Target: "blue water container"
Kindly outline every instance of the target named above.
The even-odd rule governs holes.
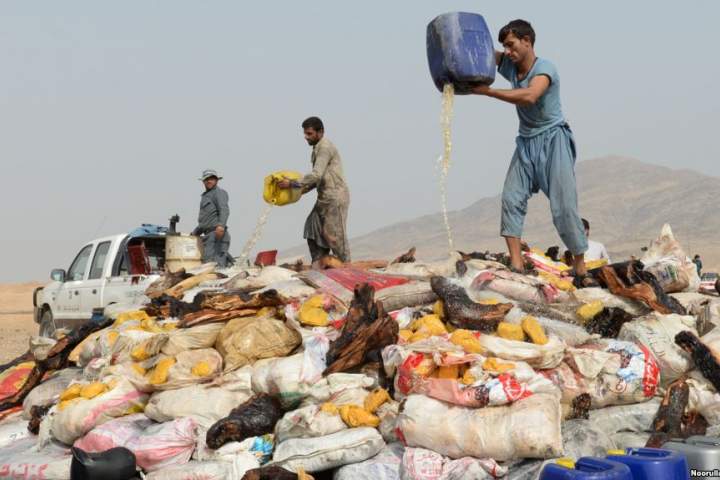
[[[625,464],[630,468],[634,480],[687,480],[690,478],[687,460],[685,455],[681,453],[663,449],[647,448],[627,448],[624,455],[616,454],[609,454],[606,459]]]
[[[574,464],[574,468],[570,468],[559,464],[546,464],[539,477],[539,480],[634,480],[630,470],[626,465],[619,463],[604,459],[591,457],[582,457]]]
[[[452,83],[455,88],[455,92],[459,94],[467,94],[474,85],[481,84],[490,85],[494,82],[496,66],[494,51],[493,40],[484,18],[478,14],[462,12],[445,13],[437,17],[428,24],[427,31],[427,51],[430,73],[437,88],[441,91],[446,83]]]

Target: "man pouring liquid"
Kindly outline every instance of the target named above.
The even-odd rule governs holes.
[[[347,220],[350,200],[349,191],[343,172],[341,157],[337,149],[324,135],[324,125],[319,117],[309,117],[301,123],[305,139],[312,148],[311,161],[313,170],[299,181],[283,180],[277,184],[281,188],[300,188],[304,194],[317,189],[317,200],[305,223],[304,236],[308,243],[312,261],[315,262],[331,253],[345,263],[351,262],[350,251],[347,235]]]

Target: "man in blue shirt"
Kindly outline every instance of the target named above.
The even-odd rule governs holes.
[[[488,96],[516,105],[519,121],[519,133],[516,139],[516,149],[509,167],[502,193],[501,235],[505,237],[514,271],[524,271],[524,264],[521,252],[521,236],[529,198],[542,189],[549,199],[554,224],[562,240],[574,256],[575,284],[580,287],[597,285],[588,274],[584,262],[584,253],[589,247],[578,210],[574,168],[576,153],[573,135],[563,115],[560,102],[560,80],[557,71],[552,63],[536,56],[534,51],[535,33],[529,22],[515,19],[500,30],[499,39],[505,50],[495,53],[499,73],[511,83],[513,89],[497,89],[482,85],[474,88],[472,93]]]

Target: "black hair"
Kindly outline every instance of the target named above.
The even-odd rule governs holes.
[[[534,45],[536,36],[533,28],[529,22],[521,19],[517,19],[510,22],[501,29],[498,36],[498,41],[502,44],[510,33],[514,34],[518,39],[522,39],[525,37],[529,37],[531,45]]]
[[[586,219],[582,218],[582,222],[584,227],[586,230],[590,230],[590,225],[588,221]]]
[[[301,125],[303,129],[311,128],[318,132],[324,131],[324,126],[322,121],[319,117],[313,116],[304,120]]]

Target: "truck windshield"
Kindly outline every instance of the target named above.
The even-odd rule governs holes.
[[[69,268],[67,278],[71,281],[79,281],[83,280],[87,265],[92,249],[92,245],[87,245],[80,251]]]

